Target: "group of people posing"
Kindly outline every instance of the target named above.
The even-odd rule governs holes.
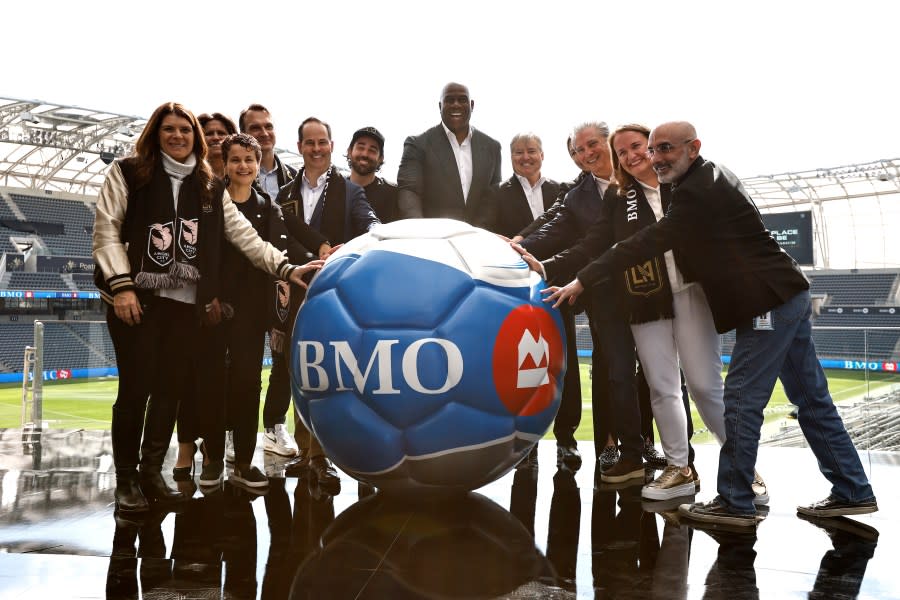
[[[531,132],[515,136],[509,145],[515,175],[501,183],[500,143],[469,125],[474,104],[465,85],[448,83],[438,101],[441,123],[405,141],[396,186],[375,174],[384,162],[384,138],[374,126],[356,130],[347,148],[349,176],[333,165],[331,127],[313,116],[299,124],[297,146],[304,164],[298,173],[275,155],[275,129],[268,109],[255,103],[241,113],[238,126],[220,112],[196,116],[176,102],[161,105],[146,124],[133,156],[113,163],[98,200],[94,240],[98,285],[109,305],[107,322],[116,349],[120,380],[112,427],[119,511],[146,511],[149,502],[182,500],[161,475],[162,462],[177,420],[179,448],[174,477],[192,476],[197,439],[203,439],[200,485],[221,485],[233,444],[232,484],[263,491],[268,478],[253,465],[266,335],[274,358],[263,414],[265,451],[296,458],[293,468],[329,494],[340,490],[339,478],[311,433],[297,420],[294,441],[284,425],[290,402],[288,338],[308,277],[337,246],[381,223],[404,218],[454,218],[503,235],[550,284],[547,300],[563,310],[570,365],[576,365],[574,314],[586,312],[594,345],[592,395],[596,455],[601,483],[643,483],[642,496],[651,501],[693,496],[701,488],[689,441],[692,427],[688,396],[721,446],[716,499],[681,506],[687,519],[747,526],[760,521],[756,506],[769,502],[765,484],[754,468],[764,409],[778,376],[798,411],[798,421],[833,488],[829,499],[797,510],[820,516],[868,513],[878,509],[862,465],[832,401],[810,337],[808,280],[766,231],[756,208],[733,173],[700,157],[700,140],[690,123],[667,123],[652,130],[636,123],[611,130],[600,120],[576,126],[566,146],[580,173],[572,183],[558,183],[542,176],[542,140]],[[573,436],[582,413],[578,368],[569,369],[554,430],[559,465],[578,469],[582,460]],[[718,334],[737,328],[737,343],[724,384]],[[652,417],[659,432],[663,457],[655,450]],[[647,467],[663,471],[646,481]]]

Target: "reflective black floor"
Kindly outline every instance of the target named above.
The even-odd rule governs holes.
[[[900,598],[900,531],[898,485],[900,454],[863,453],[882,510],[872,515],[814,523],[797,518],[794,507],[826,497],[829,489],[808,449],[762,448],[757,466],[769,485],[770,512],[754,536],[696,530],[679,524],[670,514],[640,501],[640,486],[616,490],[595,488],[592,461],[575,473],[556,469],[554,443],[540,443],[538,470],[518,470],[464,498],[448,502],[414,500],[404,506],[377,494],[360,500],[357,482],[344,476],[341,493],[332,498],[310,491],[306,481],[284,475],[284,464],[257,454],[255,463],[265,465],[272,482],[267,495],[257,497],[226,483],[218,492],[205,495],[198,490],[180,513],[152,512],[139,522],[114,518],[109,434],[46,432],[40,448],[22,444],[19,431],[0,432],[0,598],[461,598],[727,598]],[[713,498],[718,449],[699,445],[696,464],[703,483],[697,499]],[[582,454],[590,458],[593,444],[581,443]]]

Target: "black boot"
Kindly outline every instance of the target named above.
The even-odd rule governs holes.
[[[133,513],[146,512],[149,508],[148,502],[139,485],[137,472],[128,472],[130,473],[117,474],[117,480],[115,492],[116,509],[124,514]]]
[[[160,470],[142,470],[140,474],[140,487],[147,499],[165,504],[179,502],[186,499],[183,494],[179,491],[170,487],[162,476]]]

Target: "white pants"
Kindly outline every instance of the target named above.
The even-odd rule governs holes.
[[[681,467],[688,464],[687,418],[682,398],[679,364],[684,373],[689,393],[706,425],[721,444],[725,439],[722,368],[719,338],[704,292],[699,284],[693,284],[673,295],[674,319],[667,319],[631,326],[636,348],[650,391],[651,406],[660,436],[662,447],[669,463]]]

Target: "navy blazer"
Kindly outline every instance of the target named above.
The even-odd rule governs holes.
[[[515,174],[500,185],[493,199],[495,205],[496,219],[492,230],[511,239],[535,220],[524,191],[518,178]],[[554,203],[559,192],[560,186],[557,182],[548,179],[541,185],[543,204],[543,211],[548,210]]]
[[[566,194],[565,198],[559,206],[555,217],[535,231],[522,241],[521,245],[538,259],[548,258],[574,245],[582,239],[600,215],[603,201],[598,190],[594,177],[588,174]],[[615,184],[609,184],[606,194],[615,194],[616,190]]]
[[[442,123],[417,136],[411,136],[406,139],[398,173],[398,206],[400,218],[449,218],[464,221],[476,226],[491,229],[494,216],[490,200],[491,188],[500,183],[501,163],[500,143],[477,130],[473,130],[472,140],[473,176],[468,198],[464,198],[455,157]]]
[[[727,332],[782,304],[809,287],[808,281],[795,261],[782,249],[765,228],[755,205],[736,176],[725,168],[698,157],[678,183],[673,186],[670,207],[663,218],[605,251],[599,258],[579,271],[578,278],[586,287],[628,267],[670,249],[676,250],[676,262],[683,273],[703,286],[719,333]],[[599,254],[586,248],[586,255]]]

